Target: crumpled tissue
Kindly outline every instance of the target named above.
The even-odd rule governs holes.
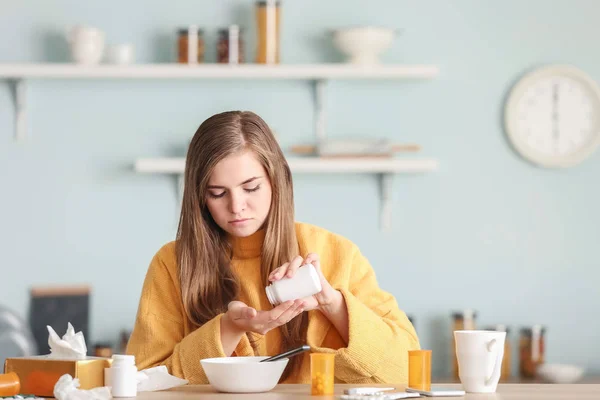
[[[137,388],[137,392],[150,391],[158,391],[173,388],[179,386],[186,385],[189,381],[169,374],[167,367],[162,365],[138,371],[136,375]],[[111,387],[112,383],[111,368],[105,368],[105,385]]]
[[[104,400],[112,398],[111,390],[110,386],[99,387],[89,390],[84,390],[78,389],[80,385],[77,378],[73,379],[72,375],[66,374],[59,379],[54,388],[54,395],[57,400]],[[169,374],[166,366],[159,366],[140,371],[136,374],[138,392],[149,391],[160,391],[187,384],[188,380],[182,379]]]
[[[75,378],[68,374],[61,376],[55,386],[53,391],[54,397],[58,400],[100,400],[111,399],[112,397],[109,387],[100,387],[88,390],[84,390],[78,389],[80,385],[79,383],[79,379]]]
[[[86,358],[87,350],[84,336],[81,331],[76,333],[69,321],[67,331],[61,339],[51,326],[47,326],[49,333],[48,341],[51,352],[47,357],[52,358],[80,359]],[[87,390],[78,389],[80,385],[79,379],[75,378],[68,374],[65,374],[59,379],[54,388],[54,396],[59,400],[102,400],[111,398],[110,375],[106,376],[105,386]],[[188,380],[183,379],[170,375],[166,366],[157,366],[140,371],[136,374],[137,386],[137,392],[150,391],[160,391],[187,384]],[[106,371],[110,371],[109,367]]]
[[[48,343],[51,351],[47,358],[72,358],[76,359],[81,358],[85,358],[87,353],[87,348],[83,334],[80,330],[77,334],[69,321],[67,331],[61,339],[51,326],[47,326],[48,332],[49,332]]]
[[[136,377],[137,379],[137,392],[150,391],[157,391],[164,390],[179,386],[186,385],[189,381],[169,374],[166,366],[165,365],[149,368],[138,372]]]

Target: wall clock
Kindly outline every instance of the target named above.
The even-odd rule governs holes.
[[[505,127],[509,140],[517,152],[528,161],[542,167],[559,168],[571,167],[578,164],[590,156],[600,143],[600,90],[597,83],[581,70],[572,66],[554,65],[537,69],[521,78],[510,92],[505,109]]]

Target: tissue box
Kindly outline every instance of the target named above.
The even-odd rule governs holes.
[[[21,393],[44,397],[53,397],[54,386],[60,377],[65,374],[69,374],[74,378],[79,379],[80,385],[79,389],[91,389],[104,386],[104,368],[110,367],[112,359],[97,357],[87,357],[80,359],[67,359],[51,358],[44,355],[39,356],[7,358],[5,361],[4,370],[5,373],[14,372],[18,375],[21,382]]]

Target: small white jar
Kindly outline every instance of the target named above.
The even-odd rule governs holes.
[[[322,289],[318,273],[312,264],[307,264],[300,267],[292,278],[284,278],[271,284],[265,288],[266,294],[268,299],[271,304],[276,306],[289,300],[294,300],[310,296],[319,293]]]
[[[110,368],[105,368],[105,386],[111,386],[111,393],[113,397],[136,397],[137,393],[137,368],[135,364],[135,356],[131,355],[120,355],[116,354],[112,356],[112,363]]]

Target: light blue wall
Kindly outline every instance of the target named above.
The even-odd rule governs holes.
[[[286,2],[283,18],[283,63],[304,63],[340,60],[327,37],[328,28],[357,24],[378,24],[405,29],[385,57],[386,62],[435,63],[442,69],[440,78],[425,83],[332,82],[327,95],[329,134],[381,135],[400,141],[421,143],[424,155],[439,159],[440,171],[422,176],[399,176],[394,183],[393,231],[386,235],[378,230],[378,183],[372,176],[295,176],[298,220],[318,224],[353,239],[372,262],[382,287],[394,293],[402,309],[415,316],[423,347],[434,349],[434,373],[444,375],[448,367],[449,313],[454,309],[473,307],[480,312],[480,324],[506,323],[514,330],[537,322],[548,326],[547,361],[581,364],[600,373],[598,336],[600,299],[597,242],[600,235],[600,191],[597,186],[600,161],[598,153],[578,167],[560,172],[535,168],[520,159],[509,147],[501,127],[503,101],[514,81],[529,68],[548,63],[573,63],[600,79],[600,57],[597,52],[599,3],[595,0],[415,1],[302,0]],[[119,329],[132,326],[144,273],[155,250],[175,236],[177,210],[173,183],[168,177],[135,175],[131,166],[136,157],[180,155],[197,126],[211,114],[228,109],[251,109],[262,115],[278,133],[283,146],[313,140],[312,94],[306,82],[174,81],[69,81],[45,80],[28,82],[29,140],[14,142],[13,106],[7,85],[0,85],[0,183],[1,303],[26,315],[29,285],[91,282],[93,289],[90,342],[116,339]],[[68,55],[62,32],[71,24],[90,23],[106,31],[109,42],[133,42],[139,62],[169,61],[177,26],[196,23],[209,31],[208,58],[214,60],[214,32],[222,25],[252,21],[251,1],[63,1],[5,0],[0,6],[0,62],[63,61]]]

